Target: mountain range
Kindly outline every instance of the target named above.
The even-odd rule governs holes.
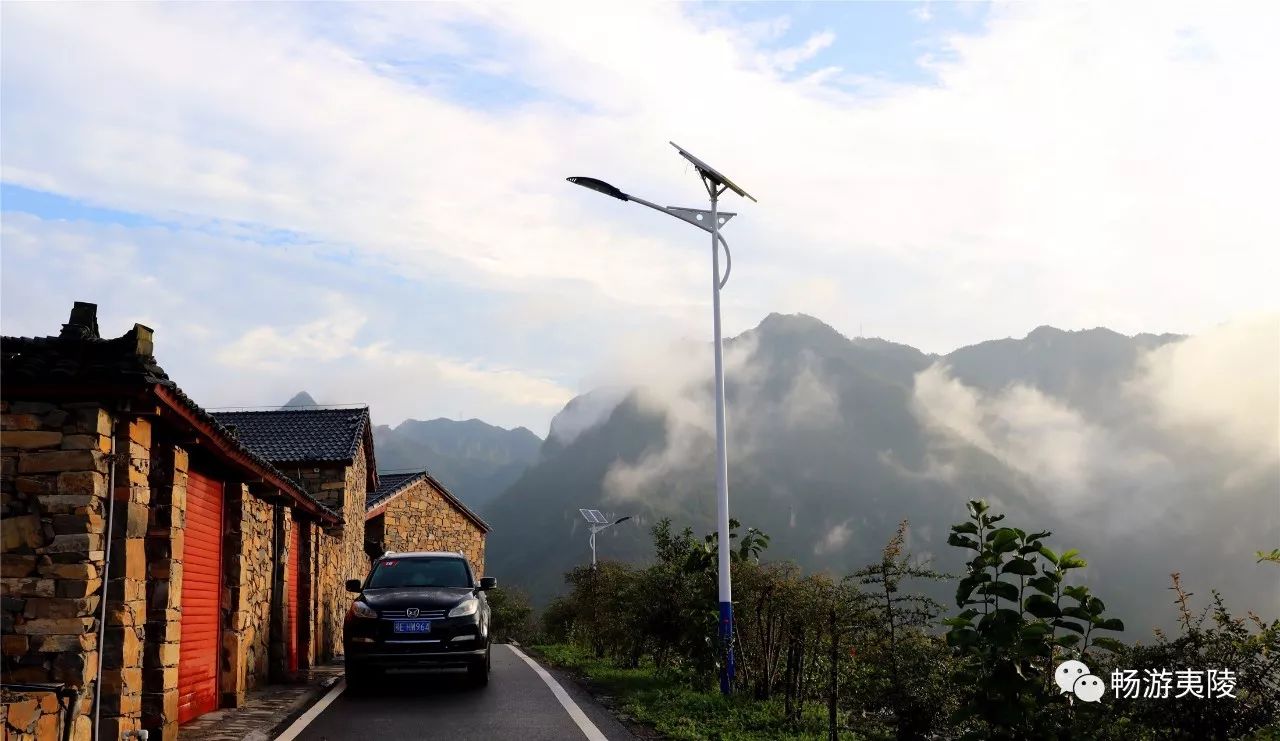
[[[949,525],[963,521],[965,500],[984,497],[1016,527],[1053,531],[1053,548],[1078,548],[1091,563],[1082,578],[1139,632],[1174,620],[1167,589],[1171,571],[1204,597],[1212,587],[1224,593],[1233,609],[1280,615],[1280,581],[1252,553],[1280,545],[1280,460],[1257,432],[1274,434],[1274,384],[1280,371],[1272,329],[1226,343],[1168,334],[1127,336],[1103,328],[1070,332],[1042,326],[1020,339],[995,339],[939,356],[877,338],[848,338],[812,316],[774,314],[750,331],[725,342],[732,515],[746,526],[758,527],[773,537],[767,558],[794,560],[806,568],[844,575],[875,559],[901,518],[910,520],[908,548],[943,571],[960,572],[963,554],[946,544]],[[535,461],[481,511],[494,527],[488,544],[487,571],[544,602],[562,589],[562,572],[591,558],[581,507],[633,518],[598,536],[599,557],[641,562],[652,556],[647,529],[661,516],[701,533],[714,529],[714,437],[709,348],[689,346],[661,357],[646,382],[603,389],[572,400],[555,419]],[[1235,404],[1252,389],[1261,395],[1253,406]]]
[[[543,441],[527,428],[504,429],[475,419],[461,421],[440,418],[424,421],[408,419],[395,426],[375,425],[373,433],[380,472],[425,468],[470,507],[480,509],[510,487],[537,458]]]
[[[426,469],[472,509],[479,509],[512,485],[525,470],[537,460],[543,440],[526,428],[505,429],[474,419],[463,421],[440,418],[425,421],[408,419],[395,426],[374,425],[373,434],[379,473]],[[303,390],[290,399],[283,407],[317,406],[317,401]]]

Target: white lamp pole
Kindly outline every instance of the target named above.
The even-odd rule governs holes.
[[[629,516],[625,516],[612,522],[607,522],[603,524],[592,524],[590,527],[590,544],[592,555],[592,559],[591,564],[593,569],[597,566],[596,549],[596,534],[608,528],[621,523],[632,518]],[[593,512],[599,514],[599,510],[579,510],[584,513],[584,517],[588,517],[587,512]]]
[[[718,547],[718,581],[719,627],[722,655],[720,686],[723,694],[730,694],[735,673],[734,639],[731,579],[731,551],[729,525],[726,412],[721,328],[720,293],[727,281],[731,270],[731,254],[718,229],[736,214],[718,212],[718,196],[728,189],[755,202],[752,197],[726,177],[671,141],[678,151],[696,167],[710,197],[710,211],[672,207],[663,207],[628,194],[605,182],[590,177],[569,177],[568,181],[623,201],[632,201],[683,220],[712,234],[714,361],[716,431],[717,454],[716,463]],[[720,247],[724,248],[726,259],[725,273],[721,277],[719,262]],[[594,538],[596,530],[592,529],[593,566],[595,562]]]

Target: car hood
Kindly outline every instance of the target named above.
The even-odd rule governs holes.
[[[362,600],[375,609],[393,609],[415,607],[427,609],[450,609],[473,594],[473,589],[464,587],[452,588],[424,587],[401,587],[392,588],[366,589],[362,594]]]

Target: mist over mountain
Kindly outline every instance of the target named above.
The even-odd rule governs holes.
[[[543,441],[528,429],[521,427],[509,430],[474,419],[462,421],[441,418],[426,421],[406,420],[395,427],[376,425],[373,431],[379,471],[389,471],[425,468],[470,507],[479,508],[510,487],[537,458]]]
[[[1016,527],[1053,530],[1052,547],[1080,549],[1091,564],[1082,577],[1130,627],[1127,637],[1145,639],[1151,626],[1172,623],[1168,573],[1179,570],[1185,584],[1204,598],[1212,587],[1224,593],[1233,609],[1280,615],[1280,580],[1252,555],[1280,544],[1280,440],[1276,414],[1280,381],[1280,321],[1273,317],[1223,326],[1194,337],[1038,328],[1023,338],[989,341],[939,356],[881,339],[847,338],[814,317],[774,315],[726,344],[731,514],[773,536],[769,560],[792,559],[807,568],[845,574],[873,560],[902,517],[912,521],[908,546],[943,571],[960,572],[963,554],[945,544],[949,526],[963,520],[965,500],[984,497]],[[573,399],[557,417],[538,461],[482,512],[494,526],[488,545],[487,571],[545,601],[562,588],[562,572],[591,558],[580,506],[636,518],[598,536],[599,557],[643,562],[651,556],[647,528],[664,515],[701,533],[714,529],[714,433],[709,346],[661,354],[635,379]]]

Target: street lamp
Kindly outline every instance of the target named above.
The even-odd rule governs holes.
[[[731,589],[727,465],[727,442],[725,418],[725,400],[720,309],[720,292],[727,282],[731,268],[731,256],[728,246],[718,230],[736,214],[718,211],[718,198],[726,189],[755,202],[754,198],[724,175],[674,143],[670,142],[697,170],[710,198],[710,210],[660,206],[629,194],[603,181],[588,177],[569,177],[570,182],[622,201],[632,201],[680,219],[712,234],[712,268],[716,426],[717,442],[717,497],[720,636],[723,660],[721,665],[720,682],[722,694],[730,694],[735,671],[733,637],[732,593]],[[726,263],[724,275],[720,275],[719,258],[720,247],[724,248]]]
[[[596,551],[596,534],[608,528],[621,523],[632,518],[629,516],[625,516],[615,521],[611,522],[598,510],[580,509],[579,511],[588,522],[590,526],[590,543],[592,554],[592,566],[593,570],[597,566]]]

